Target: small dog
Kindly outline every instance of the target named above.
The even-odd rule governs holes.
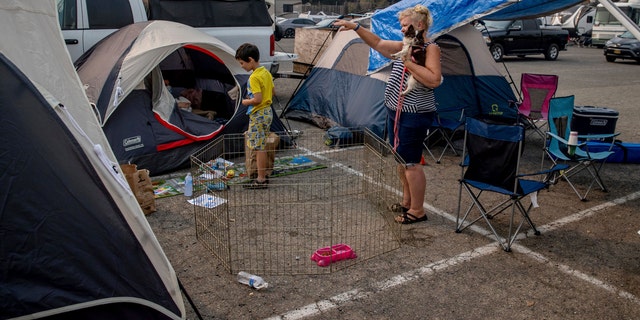
[[[414,63],[424,65],[426,58],[426,51],[424,48],[424,29],[416,32],[413,25],[409,25],[404,34],[402,50],[392,55],[395,59],[405,57],[411,50],[411,57]],[[400,95],[405,95],[416,88],[419,82],[410,74],[407,83],[407,88]]]

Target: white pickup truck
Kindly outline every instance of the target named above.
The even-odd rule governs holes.
[[[199,29],[219,39],[234,49],[247,42],[257,45],[261,54],[260,61],[273,75],[278,72],[280,62],[293,60],[297,57],[291,53],[275,52],[274,25],[264,0],[194,0],[188,1],[166,0],[56,0],[60,26],[72,60],[74,61],[97,42],[118,29],[132,23],[149,20],[168,20],[185,24]]]

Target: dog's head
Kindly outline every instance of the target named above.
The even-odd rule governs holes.
[[[415,37],[413,45],[420,46],[424,45],[424,30],[420,30],[415,33]]]
[[[409,25],[405,31],[404,33],[404,37],[407,38],[415,38],[416,36],[416,32],[413,26],[414,25]]]

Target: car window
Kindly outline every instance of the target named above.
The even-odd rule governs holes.
[[[56,5],[59,23],[62,30],[72,30],[77,29],[77,7],[76,0],[57,0]]]
[[[149,0],[149,20],[167,20],[182,23],[196,28],[209,27],[228,27],[251,26],[272,26],[272,21],[265,1],[247,0],[231,0],[227,1],[215,0],[192,0],[188,1],[180,0]]]
[[[523,29],[526,30],[536,30],[536,28],[537,20],[524,20],[523,23]]]
[[[631,39],[636,37],[631,33],[631,32],[627,31],[623,33],[618,37],[623,38]]]
[[[487,28],[501,29],[505,29],[511,22],[512,21],[498,21],[490,20],[486,20],[484,21]]]
[[[117,29],[133,23],[133,14],[128,0],[112,0],[108,1],[100,0],[86,0],[87,9],[87,13],[90,25],[89,28],[94,29]]]
[[[522,20],[517,20],[509,27],[512,28],[518,28],[518,26],[521,30],[522,28]]]

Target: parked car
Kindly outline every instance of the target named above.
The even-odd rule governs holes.
[[[338,17],[340,18],[330,18],[324,19],[316,23],[316,24],[312,26],[308,26],[305,28],[313,28],[326,29],[330,29],[334,28],[333,24],[336,19],[342,19],[342,16]]]
[[[275,51],[275,32],[272,19],[265,0],[234,0],[232,6],[244,14],[218,16],[214,12],[223,11],[230,6],[229,2],[212,0],[186,1],[180,1],[180,10],[174,11],[174,7],[165,4],[172,1],[154,0],[56,0],[56,6],[63,36],[72,60],[74,61],[95,44],[102,39],[123,26],[133,23],[150,20],[168,20],[189,25],[221,40],[234,50],[246,41],[255,44],[261,52],[260,63],[264,66],[274,75],[278,72],[280,63],[297,59],[289,53]]]
[[[634,60],[640,64],[640,42],[631,32],[627,31],[605,42],[604,53],[607,62],[613,62],[617,59],[630,59]]]
[[[546,28],[541,26],[540,20],[536,19],[525,19],[521,20],[492,21],[488,20],[481,22],[484,26],[476,25],[482,32],[491,53],[495,61],[501,61],[504,55],[514,55],[520,57],[533,54],[544,54],[546,60],[556,60],[560,51],[565,50],[569,38],[568,31],[560,28]]]
[[[276,24],[280,27],[281,31],[282,29],[282,34],[283,38],[295,38],[295,29],[303,27],[311,26],[315,25],[314,20],[305,18],[290,18]]]

